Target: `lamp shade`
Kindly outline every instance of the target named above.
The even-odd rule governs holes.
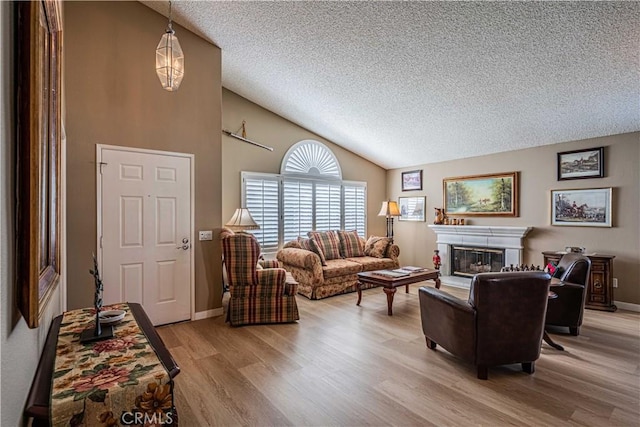
[[[393,201],[383,201],[382,204],[381,209],[378,215],[379,216],[391,217],[395,217],[400,216],[400,213],[399,208],[397,202]]]
[[[160,40],[156,50],[156,71],[163,88],[168,91],[176,91],[180,85],[184,75],[184,56],[179,42],[170,24],[167,30]]]
[[[258,229],[261,227],[255,222],[247,208],[238,208],[235,212],[231,218],[224,226],[234,231],[240,231]]]

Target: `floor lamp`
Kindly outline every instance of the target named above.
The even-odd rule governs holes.
[[[381,209],[378,216],[385,216],[387,220],[387,237],[391,238],[392,243],[393,241],[393,223],[394,217],[400,216],[400,212],[396,201],[383,201],[382,204]]]

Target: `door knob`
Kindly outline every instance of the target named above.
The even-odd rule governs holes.
[[[189,239],[187,238],[183,238],[182,241],[183,244],[187,244],[189,243]]]
[[[184,244],[184,245],[176,247],[176,249],[188,250],[190,247],[190,245],[188,244]]]

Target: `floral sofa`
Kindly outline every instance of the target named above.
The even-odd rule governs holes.
[[[285,269],[291,273],[298,283],[298,293],[310,299],[320,299],[356,290],[357,272],[398,268],[399,247],[391,242],[390,238],[372,236],[366,241],[358,236],[357,232],[353,231],[348,232],[342,231],[309,232],[309,239],[299,238],[286,244],[276,255],[277,259]],[[373,287],[369,285],[363,285],[363,289]]]

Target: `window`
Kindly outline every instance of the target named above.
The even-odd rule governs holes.
[[[307,232],[313,230],[357,230],[360,237],[365,237],[366,229],[366,182],[341,181],[341,169],[333,153],[324,145],[316,141],[305,140],[293,145],[283,158],[280,175],[242,172],[243,202],[261,228],[252,232],[259,240],[264,253],[275,253],[281,245],[300,236],[306,236]]]

